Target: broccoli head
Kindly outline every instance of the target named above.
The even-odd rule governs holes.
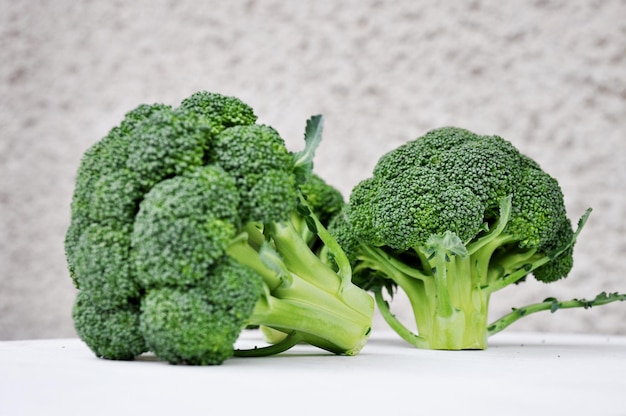
[[[506,286],[523,281],[528,274],[543,282],[553,282],[567,276],[573,265],[573,246],[590,210],[581,219],[577,230],[573,230],[566,213],[563,194],[558,182],[530,158],[522,154],[509,142],[498,136],[482,136],[461,128],[448,127],[434,130],[389,152],[380,158],[371,176],[355,186],[346,207],[329,227],[352,261],[355,283],[374,292],[383,316],[397,332],[414,345],[435,349],[484,349],[488,336],[504,328],[500,321],[490,326],[487,322],[490,295]],[[391,294],[398,286],[406,293],[412,307],[419,335],[412,333],[394,317],[382,295],[384,288]]]
[[[287,150],[284,141],[272,127],[258,124],[251,108],[236,98],[201,91],[186,99],[176,108],[159,104],[143,105],[128,113],[119,126],[85,152],[77,173],[65,246],[69,272],[79,291],[72,312],[77,333],[97,356],[109,359],[131,359],[147,351],[173,364],[218,365],[233,355],[251,356],[275,354],[303,341],[337,354],[356,355],[369,337],[374,303],[369,294],[351,282],[351,269],[343,251],[316,216],[317,207],[310,207],[305,194],[314,195],[301,180],[313,178],[311,160]],[[275,344],[246,351],[234,348],[243,327],[261,326],[284,334]],[[319,137],[307,141],[305,147],[311,158]],[[332,253],[337,260],[330,264],[320,253]]]

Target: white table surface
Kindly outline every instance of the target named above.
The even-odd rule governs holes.
[[[79,339],[67,339],[0,342],[0,416],[37,415],[167,415],[176,416],[199,415],[280,415],[284,414],[341,416],[370,415],[544,415],[626,415],[626,337],[520,333],[503,333],[491,338],[489,349],[484,351],[428,351],[414,349],[392,334],[375,332],[366,347],[355,357],[335,356],[305,345],[300,345],[281,355],[263,358],[232,358],[222,365],[209,367],[176,366],[156,361],[150,356],[143,356],[137,361],[120,362],[97,359]],[[239,345],[248,347],[260,340],[256,331],[246,331]]]

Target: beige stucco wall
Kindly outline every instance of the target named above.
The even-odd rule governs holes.
[[[532,300],[592,296],[601,291],[625,291],[626,213],[626,4],[624,0],[400,1],[246,1],[144,0],[140,1],[0,0],[0,339],[73,336],[70,310],[75,293],[65,267],[63,244],[75,171],[82,152],[115,125],[126,111],[145,101],[175,104],[198,89],[238,96],[254,107],[262,122],[275,126],[292,149],[299,149],[305,118],[319,112],[326,116],[325,140],[317,155],[317,171],[346,194],[372,167],[384,152],[437,126],[455,125],[480,132],[503,135],[561,181],[570,215],[575,221],[589,205],[595,209],[577,247],[574,270],[569,279],[549,286],[531,282],[494,295],[493,316]],[[626,303],[585,311],[561,311],[554,315],[536,315],[508,330],[565,331],[626,334]],[[399,316],[406,316],[406,307],[400,300],[395,307]]]

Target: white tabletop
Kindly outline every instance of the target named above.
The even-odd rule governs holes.
[[[550,415],[626,415],[626,337],[519,333],[501,333],[491,339],[489,349],[484,351],[430,351],[414,349],[392,334],[375,332],[363,351],[356,357],[335,356],[302,344],[278,356],[262,358],[234,358],[219,366],[208,367],[174,366],[143,356],[133,362],[119,362],[97,359],[80,340],[70,339],[0,342],[0,415],[12,416],[29,415],[161,415],[176,416],[199,415],[244,415],[281,414],[348,416],[377,414],[386,415]],[[239,345],[248,347],[259,340],[257,332],[247,330]]]

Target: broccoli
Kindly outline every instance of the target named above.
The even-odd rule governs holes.
[[[434,130],[383,155],[375,166],[372,175],[355,186],[341,215],[335,216],[329,228],[350,258],[353,268],[354,283],[373,292],[382,315],[392,328],[407,341],[420,348],[457,350],[462,349],[486,349],[488,336],[495,334],[522,317],[538,311],[575,307],[589,307],[624,299],[626,295],[602,293],[592,300],[559,301],[550,299],[514,311],[491,324],[487,322],[490,296],[504,287],[524,281],[530,273],[540,282],[550,283],[567,276],[573,265],[573,246],[591,211],[585,212],[574,231],[566,214],[562,191],[557,182],[534,161],[522,154],[509,142],[498,136],[482,136],[460,128],[447,127]],[[413,311],[418,334],[410,330],[393,315],[382,293],[387,291],[391,297],[398,286],[406,295]]]
[[[217,365],[234,356],[261,356],[279,353],[302,341],[336,354],[356,355],[368,339],[375,303],[370,294],[352,283],[350,262],[322,223],[343,207],[343,200],[336,201],[337,191],[312,172],[312,156],[321,136],[322,116],[314,116],[308,121],[303,152],[290,152],[275,129],[257,123],[253,110],[237,98],[200,91],[182,101],[177,108],[161,104],[141,105],[127,114],[121,123],[85,152],[77,172],[65,245],[69,273],[78,290],[72,313],[76,332],[98,357],[128,361],[147,351],[172,364]],[[234,348],[243,328],[260,326],[282,334],[271,344],[246,351]],[[322,205],[334,200],[334,210]]]

